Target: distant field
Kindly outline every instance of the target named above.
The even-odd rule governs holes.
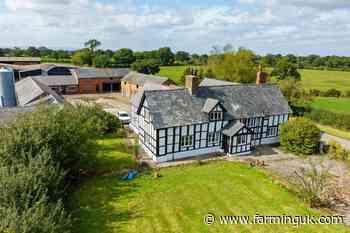
[[[309,89],[313,89],[326,90],[332,88],[339,89],[337,90],[344,91],[350,91],[350,72],[336,71],[325,71],[305,70],[300,70],[300,72],[302,76],[302,83],[304,88]]]
[[[183,75],[184,71],[185,70],[187,66],[164,66],[166,67],[161,67],[160,71],[158,75],[161,76],[167,77],[169,78],[178,84],[182,83],[181,82],[181,76]],[[196,68],[200,68],[201,67],[191,66],[192,67]]]
[[[350,72],[334,71],[312,70],[300,70],[302,77],[302,86],[306,89],[312,89],[327,90],[331,88],[334,88],[344,92],[345,91],[350,91]],[[168,67],[161,67],[160,76],[164,76],[169,78],[173,80],[177,83],[180,84],[180,79],[186,66],[172,66]]]
[[[312,107],[316,109],[321,109],[333,111],[335,112],[346,113],[350,114],[350,98],[338,98],[322,97],[318,97],[313,100]]]

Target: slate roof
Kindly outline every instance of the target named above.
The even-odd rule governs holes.
[[[214,107],[218,104],[219,104],[219,100],[210,98],[208,98],[205,102],[205,103],[202,109],[203,112],[207,113],[211,112]]]
[[[226,135],[231,137],[235,135],[238,131],[242,129],[245,125],[239,121],[234,121],[232,122],[225,127],[222,131],[222,133]]]
[[[205,86],[216,86],[233,85],[238,85],[238,83],[235,83],[222,80],[206,78],[205,77],[199,85],[200,87]]]
[[[76,75],[77,75],[79,79],[102,78],[122,78],[127,75],[130,71],[129,69],[125,68],[81,68],[77,70]]]
[[[16,92],[19,106],[32,106],[36,105],[40,103],[63,103],[64,99],[50,88],[44,84],[33,78],[29,77],[24,79],[23,79],[15,84]]]
[[[164,77],[149,75],[139,73],[135,72],[131,72],[123,78],[122,81],[126,81],[130,83],[137,84],[141,86],[142,86],[146,83],[151,83],[162,84],[169,80],[167,79],[169,78]]]
[[[6,123],[12,120],[19,114],[20,114],[33,111],[36,108],[32,107],[16,107],[12,108],[0,108],[0,124]]]
[[[77,78],[71,75],[63,76],[65,75],[60,75],[56,76],[37,76],[33,77],[33,78],[42,83],[50,87],[53,86],[69,86],[78,85],[78,81]]]
[[[200,87],[195,95],[200,98],[213,98],[218,99],[223,106],[234,119],[254,117],[270,115],[276,115],[288,113],[291,113],[291,110],[286,99],[277,85],[236,85],[232,86],[222,86]]]
[[[292,112],[287,102],[277,85],[235,85],[233,86],[222,86],[200,87],[195,96],[190,94],[186,89],[170,90],[144,91],[143,95],[147,101],[150,112],[153,116],[153,124],[156,129],[177,126],[187,125],[208,122],[208,114],[203,110],[208,110],[217,101],[211,100],[208,101],[208,98],[218,100],[227,112],[225,114],[226,120],[284,114]]]

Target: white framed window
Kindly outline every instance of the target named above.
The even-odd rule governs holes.
[[[277,136],[277,129],[279,128],[275,127],[270,127],[269,129],[268,127],[267,133],[267,137]]]
[[[193,146],[193,135],[188,135],[184,136],[181,136],[181,147],[186,147]]]
[[[210,120],[213,121],[222,120],[223,118],[223,112],[219,111],[213,111],[215,112],[211,112],[210,115]]]
[[[218,132],[212,132],[214,133],[209,133],[208,136],[208,142],[211,143],[218,143],[220,140],[220,133]]]
[[[237,138],[237,145],[245,145],[247,142],[247,135],[238,135]]]

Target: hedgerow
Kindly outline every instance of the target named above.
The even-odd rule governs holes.
[[[71,221],[69,215],[64,208],[63,201],[65,197],[65,189],[69,184],[71,178],[79,175],[80,164],[88,159],[90,145],[95,142],[91,139],[109,132],[116,131],[121,125],[116,117],[95,106],[67,106],[45,106],[37,108],[34,112],[24,114],[13,121],[0,127],[0,232],[33,233],[31,232],[42,233],[70,232]]]

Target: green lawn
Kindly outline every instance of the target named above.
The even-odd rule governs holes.
[[[135,166],[135,162],[130,154],[132,149],[128,148],[127,144],[126,139],[122,138],[118,138],[113,134],[97,140],[97,143],[94,148],[91,148],[91,154],[89,160],[87,164],[83,165],[83,168],[101,173],[109,172],[117,170],[117,171]]]
[[[164,169],[160,170],[162,177],[157,179],[150,174],[144,174],[130,182],[121,181],[119,177],[96,177],[84,183],[72,194],[69,204],[73,211],[73,216],[76,220],[73,232],[78,233],[91,233],[138,232],[142,233],[157,232],[258,232],[269,232],[273,233],[282,232],[350,232],[342,225],[305,225],[299,228],[288,225],[223,225],[215,224],[207,227],[203,222],[203,216],[209,212],[219,215],[253,215],[257,213],[261,215],[318,215],[315,211],[311,210],[301,201],[288,191],[275,182],[263,172],[245,165],[229,162],[217,162],[200,166],[196,165]],[[117,155],[111,149],[119,150],[121,140],[109,138],[99,144],[106,149],[98,158],[104,161],[97,166],[105,166],[105,158],[118,169],[127,164],[133,164],[131,156],[123,152]],[[125,165],[120,166],[119,162]]]
[[[312,107],[316,109],[320,109],[333,111],[335,112],[346,113],[350,114],[350,98],[340,98],[322,97],[318,97],[313,100]]]

